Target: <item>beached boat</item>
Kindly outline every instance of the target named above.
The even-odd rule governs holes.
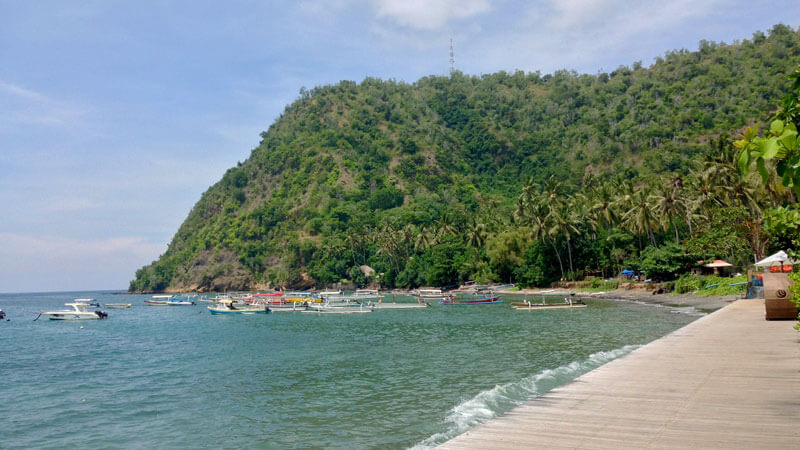
[[[109,309],[124,309],[131,308],[132,304],[128,303],[123,303],[125,304],[106,304],[105,307]]]
[[[151,306],[190,306],[195,305],[195,302],[188,298],[176,297],[172,295],[154,295],[151,300],[145,300],[144,303]]]
[[[270,308],[262,305],[261,306],[257,305],[236,306],[232,300],[223,300],[214,305],[208,307],[209,312],[214,315],[221,314],[240,314],[244,315],[263,314],[270,314]]]
[[[67,310],[41,312],[38,318],[44,316],[52,320],[95,320],[109,317],[106,312],[97,310],[95,311],[90,311],[83,302],[75,302],[71,303],[67,303],[64,305],[72,308]]]
[[[445,305],[481,305],[496,304],[503,303],[499,296],[486,296],[488,297],[476,298],[462,298],[450,297],[442,300],[438,303]]]
[[[564,297],[562,302],[554,303],[547,303],[542,297],[542,303],[533,303],[528,300],[521,302],[512,302],[512,308],[518,310],[541,310],[560,309],[583,308],[588,306],[580,299],[573,299],[570,297]]]

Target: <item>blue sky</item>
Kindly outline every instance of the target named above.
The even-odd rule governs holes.
[[[486,0],[172,1],[0,1],[0,292],[126,288],[136,269],[158,257],[201,194],[230,167],[247,158],[262,133],[297,96],[300,88],[374,77],[412,82],[423,76],[449,72],[449,37],[454,37],[456,68],[470,74],[520,70],[547,73],[563,68],[592,74],[641,61],[646,65],[671,49],[695,49],[701,39],[733,43],[780,22],[797,29],[800,13],[795,1],[711,1],[546,0],[540,1]]]

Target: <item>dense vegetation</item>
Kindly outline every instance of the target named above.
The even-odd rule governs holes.
[[[343,282],[361,285],[374,281],[386,286],[446,285],[469,279],[543,285],[560,278],[615,274],[622,267],[645,270],[653,278],[669,278],[705,258],[725,258],[738,265],[749,262],[787,238],[762,218],[794,203],[794,193],[780,184],[772,163],[765,164],[767,179],[737,169],[737,153],[729,137],[764,119],[790,88],[785,77],[800,65],[800,33],[779,24],[767,33],[755,33],[752,39],[730,45],[703,41],[697,51],[671,51],[647,69],[638,63],[594,76],[563,71],[552,74],[503,72],[476,77],[456,72],[448,77],[426,77],[413,84],[368,78],[359,84],[349,81],[305,91],[272,125],[247,160],[233,168],[203,194],[159,260],[137,271],[131,291],[251,289],[277,285],[303,287]],[[375,269],[376,275],[364,274],[363,264]]]

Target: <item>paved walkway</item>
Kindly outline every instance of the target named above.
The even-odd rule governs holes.
[[[446,449],[473,448],[490,449],[513,448],[685,448],[800,449],[800,333],[793,329],[794,321],[765,321],[763,300],[739,300],[627,355],[611,362],[539,397],[442,445]]]

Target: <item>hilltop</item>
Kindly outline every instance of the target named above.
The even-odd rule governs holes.
[[[248,159],[232,168],[202,195],[159,259],[137,271],[130,291],[236,290],[280,286],[309,287],[341,282],[379,282],[387,286],[410,286],[473,278],[534,284],[558,278],[554,255],[565,271],[567,249],[572,264],[571,238],[534,248],[532,239],[515,237],[511,231],[520,228],[519,202],[524,189],[557,181],[559,196],[575,195],[610,179],[637,189],[667,178],[686,177],[731,134],[762,120],[787,92],[785,77],[800,64],[800,32],[779,24],[767,33],[756,32],[750,40],[728,44],[702,41],[697,51],[671,50],[647,68],[638,61],[610,72],[592,75],[561,71],[550,74],[514,72],[473,76],[456,72],[447,77],[429,76],[412,83],[370,78],[301,90],[300,95],[266,131]],[[615,261],[609,256],[575,255],[577,266],[605,272]],[[526,278],[513,267],[538,258],[538,275]],[[627,258],[643,252],[640,233],[639,246],[627,243]],[[576,235],[587,236],[598,231],[585,224],[576,227]],[[362,264],[376,269],[377,279],[362,273]]]

